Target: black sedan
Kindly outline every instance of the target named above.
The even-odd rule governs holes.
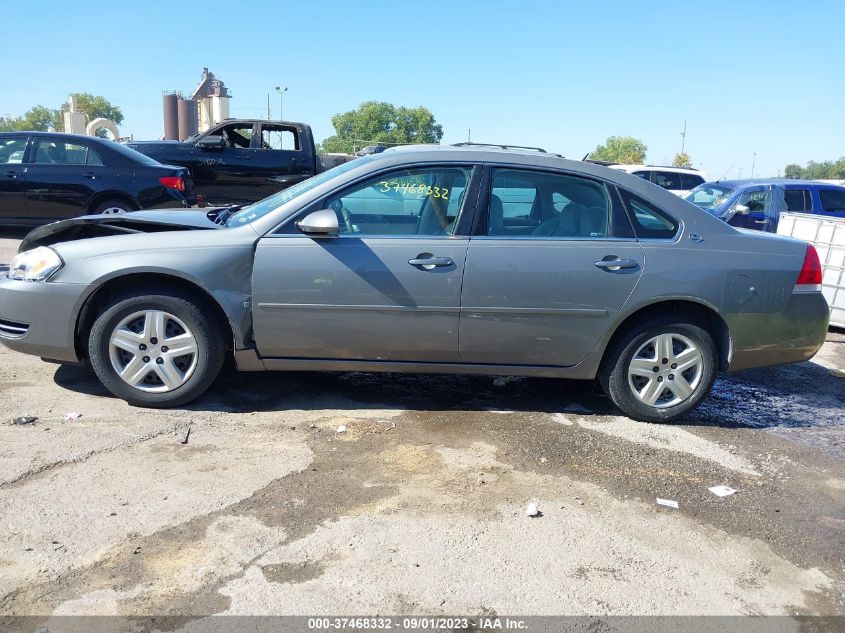
[[[189,173],[186,168],[166,165],[115,142],[90,136],[41,132],[0,133],[0,225],[34,225],[91,213],[121,213],[134,210],[190,206],[196,202]]]

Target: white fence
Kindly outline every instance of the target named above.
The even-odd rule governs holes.
[[[822,265],[823,273],[822,290],[831,310],[830,324],[845,328],[845,219],[829,219],[815,215],[788,212],[780,214],[777,233],[812,243],[816,248]]]

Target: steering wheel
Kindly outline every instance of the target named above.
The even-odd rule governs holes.
[[[345,206],[341,206],[341,213],[348,233],[352,233],[356,232],[354,226],[352,222],[351,215],[349,211]]]

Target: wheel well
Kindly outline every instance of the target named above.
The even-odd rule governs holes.
[[[220,304],[206,291],[195,283],[176,276],[158,273],[135,273],[110,279],[99,287],[86,301],[77,319],[75,334],[75,347],[80,359],[87,357],[87,338],[95,320],[116,296],[125,294],[130,291],[148,291],[152,293],[163,290],[178,289],[192,296],[199,303],[206,307],[214,317],[222,331],[232,334],[232,328],[227,316]],[[230,352],[234,348],[233,337],[229,336],[227,340],[227,348]]]
[[[125,194],[117,192],[103,192],[95,195],[90,201],[88,210],[92,213],[96,211],[97,207],[104,202],[110,200],[119,200],[130,204],[135,209],[139,208],[139,205],[129,196]]]
[[[644,307],[631,314],[619,325],[605,348],[603,362],[605,361],[608,351],[613,349],[617,341],[624,336],[641,321],[654,317],[669,315],[673,315],[699,325],[709,333],[713,338],[719,354],[719,371],[726,371],[730,355],[731,343],[729,330],[725,322],[718,313],[705,305],[690,301],[678,300],[670,300],[661,302]]]

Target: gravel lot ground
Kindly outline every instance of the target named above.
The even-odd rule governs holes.
[[[707,404],[681,425],[652,425],[622,418],[590,383],[525,378],[495,387],[492,377],[337,374],[224,374],[207,396],[188,408],[173,411],[139,410],[107,395],[86,369],[53,365],[0,348],[0,615],[99,614],[509,614],[845,614],[845,379],[832,377],[828,369],[845,366],[845,334],[832,330],[822,351],[813,362],[722,377]],[[19,235],[4,233],[0,238],[0,263],[8,263]],[[739,491],[718,499],[707,488],[723,483]],[[543,516],[526,518],[526,504],[538,501]],[[39,416],[34,424],[11,425],[12,417]],[[655,497],[677,500],[679,509],[658,506]],[[64,421],[67,412],[80,412],[81,419]]]

